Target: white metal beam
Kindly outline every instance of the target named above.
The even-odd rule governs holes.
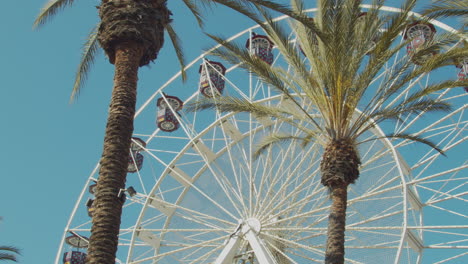
[[[151,246],[154,248],[159,248],[160,243],[161,241],[159,237],[158,237],[153,233],[143,230],[137,230],[136,233],[137,237],[141,239],[142,241]]]
[[[226,244],[223,250],[213,264],[232,264],[236,253],[242,239],[240,238],[238,234],[233,234],[229,239]]]
[[[175,166],[172,166],[170,171],[169,174],[171,176],[180,183],[186,187],[190,186],[193,181],[193,179],[183,171],[179,168]]]
[[[167,216],[171,216],[174,212],[175,211],[175,207],[169,203],[155,196],[148,197],[148,199],[150,199],[149,205],[157,209],[163,213]]]

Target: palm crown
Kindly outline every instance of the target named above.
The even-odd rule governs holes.
[[[99,34],[99,29],[105,31],[100,21],[90,32],[87,39],[83,45],[82,56],[76,72],[75,79],[70,100],[74,100],[79,95],[80,91],[86,80],[95,58],[100,50],[98,37],[106,34]],[[203,18],[200,6],[211,6],[214,4],[222,4],[235,10],[244,6],[250,4],[250,0],[199,0],[195,1],[187,0],[180,0],[193,15],[198,22],[199,26],[203,26]],[[185,74],[184,70],[185,64],[185,60],[181,44],[180,39],[170,22],[172,21],[168,16],[173,14],[165,7],[167,0],[155,0],[154,3],[160,7],[167,14],[167,18],[163,25],[165,32],[169,35],[170,42],[173,47],[182,70],[182,76],[185,80]],[[60,10],[73,4],[75,0],[51,0],[42,8],[40,13],[35,20],[33,27],[37,28],[45,24],[55,16]],[[257,1],[257,3],[282,13],[289,14],[289,9],[283,5],[267,0]],[[112,63],[113,58],[112,45],[101,45],[105,49]],[[153,55],[148,54],[145,65],[156,58],[153,51]],[[124,0],[115,1],[103,0],[103,4],[113,2],[120,3],[124,3]],[[163,42],[158,44],[162,46]]]
[[[285,97],[291,100],[301,109],[301,113],[290,111],[277,106],[271,107],[240,98],[224,97],[213,100],[208,98],[191,105],[191,109],[217,108],[223,111],[248,111],[258,116],[271,116],[296,125],[304,131],[304,141],[316,139],[324,143],[335,140],[346,139],[356,143],[358,137],[377,124],[387,120],[396,120],[405,115],[426,112],[451,109],[448,104],[431,97],[431,93],[448,88],[462,86],[463,82],[448,80],[434,84],[413,92],[405,98],[395,99],[405,88],[408,83],[422,75],[453,63],[453,59],[467,55],[466,48],[456,48],[427,58],[426,55],[442,49],[448,42],[444,36],[429,42],[412,57],[400,62],[396,70],[389,74],[383,84],[369,91],[371,82],[382,70],[388,60],[408,44],[409,40],[402,43],[394,42],[412,20],[408,19],[410,12],[416,1],[408,1],[400,13],[379,18],[379,9],[380,5],[376,4],[363,18],[357,19],[362,12],[357,1],[338,1],[339,5],[331,6],[329,1],[321,1],[322,5],[330,5],[318,7],[317,15],[313,21],[307,19],[307,15],[303,13],[299,1],[293,1],[297,12],[303,17],[302,22],[294,23],[293,28],[297,38],[295,42],[290,39],[289,35],[264,13],[264,17],[268,22],[263,24],[260,17],[254,17],[274,43],[278,50],[289,65],[289,69],[269,65],[235,44],[224,42],[222,38],[215,36],[210,36],[225,47],[215,50],[212,54],[254,73]],[[434,144],[422,138],[405,134],[389,134],[390,137],[410,138],[437,148]],[[303,105],[305,100],[321,114],[311,116]],[[424,65],[415,67],[414,60],[426,58]],[[297,124],[302,122],[313,124],[313,130]],[[290,116],[297,120],[301,122],[291,122]],[[295,46],[299,42],[300,50]],[[304,62],[302,52],[306,58]],[[324,135],[328,140],[323,140]]]

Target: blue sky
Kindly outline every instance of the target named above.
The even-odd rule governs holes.
[[[22,249],[21,264],[52,263],[68,218],[79,194],[101,154],[103,137],[113,77],[113,68],[102,53],[98,56],[89,78],[78,100],[72,104],[68,103],[75,73],[80,57],[82,44],[88,32],[97,21],[97,11],[95,7],[100,1],[77,1],[72,7],[66,9],[48,24],[38,30],[32,31],[32,24],[41,7],[45,4],[45,0],[37,0],[27,4],[17,1],[3,1],[0,13],[0,31],[2,35],[0,46],[0,118],[2,122],[0,135],[0,156],[2,189],[0,193],[0,216],[4,217],[0,224],[0,245],[12,245]],[[179,69],[167,41],[157,61],[149,67],[141,68],[139,90],[139,104]],[[182,38],[188,61],[199,55],[201,50],[210,46],[210,41],[194,26],[195,22],[186,12],[179,1],[169,1],[169,8],[174,12],[174,24]],[[207,22],[213,22],[216,26],[209,26],[207,31],[220,33],[229,36],[254,24],[234,18],[227,19],[227,10],[223,9],[210,14]]]

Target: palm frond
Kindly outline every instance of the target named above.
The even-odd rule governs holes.
[[[7,246],[0,246],[0,260],[4,260],[17,261],[17,259],[16,255],[20,255],[21,254],[19,249],[15,247]]]
[[[33,24],[33,28],[37,28],[48,22],[52,17],[56,15],[58,11],[59,11],[67,6],[71,6],[73,4],[74,0],[50,0],[41,10],[38,16],[35,20]]]
[[[169,36],[176,55],[181,68],[181,76],[183,81],[185,81],[187,77],[186,74],[185,67],[186,65],[185,58],[181,44],[180,39],[177,34],[174,30],[170,23],[165,28]]]
[[[212,1],[223,5],[247,17],[247,18],[251,19],[258,24],[261,24],[262,22],[258,15],[258,13],[253,9],[254,5],[253,6],[252,1],[246,0],[210,0]],[[204,0],[202,1],[206,1],[208,0]]]
[[[248,112],[252,113],[255,117],[273,117],[281,119],[285,118],[284,116],[294,115],[294,113],[280,108],[276,106],[270,106],[251,102],[243,98],[239,98],[227,96],[223,96],[218,98],[204,98],[197,101],[186,104],[183,108],[188,112],[193,112],[203,110],[212,109],[217,110],[223,113],[230,112]]]
[[[309,135],[306,137],[297,136],[286,134],[272,133],[262,138],[260,142],[256,145],[254,154],[253,155],[253,159],[257,159],[270,148],[274,145],[286,142],[297,141],[303,142],[300,146],[304,147],[313,140],[316,135],[317,134]]]
[[[208,36],[217,42],[222,45],[222,47],[211,52],[211,54],[231,63],[257,75],[264,83],[268,84],[293,101],[311,121],[316,127],[320,127],[315,121],[313,117],[310,116],[308,112],[303,109],[292,96],[289,91],[289,89],[294,89],[292,82],[293,78],[286,72],[279,68],[273,71],[271,66],[260,59],[256,56],[252,56],[245,48],[235,44],[224,41],[222,38],[208,34]],[[286,36],[280,32],[278,32],[279,28],[276,27],[270,28],[271,24],[267,23],[270,26],[265,26],[265,30],[275,32],[275,39],[277,38],[282,44],[284,49],[288,52],[293,52],[293,48],[289,42],[285,40]],[[307,73],[303,67],[302,69],[300,63],[296,66],[301,69],[302,78],[298,78],[302,80],[306,79]],[[300,91],[296,90],[294,91],[300,95]],[[292,60],[299,60],[297,57]]]
[[[215,41],[224,46],[211,52],[211,56],[212,55],[219,57],[234,65],[238,65],[245,70],[253,73],[261,79],[266,83],[269,84],[280,92],[287,91],[289,81],[284,79],[281,75],[274,71],[272,71],[272,67],[268,64],[263,61],[256,56],[252,56],[245,48],[237,44],[226,42],[223,38],[209,34],[206,34]]]
[[[422,11],[422,15],[428,17],[432,19],[444,17],[451,17],[455,16],[466,17],[468,16],[468,2],[460,0],[439,0],[434,3],[429,5]]]
[[[100,49],[97,38],[98,34],[98,29],[101,23],[98,23],[91,31],[83,47],[82,56],[75,75],[75,80],[74,84],[70,98],[70,102],[73,102],[75,98],[79,95],[82,87],[87,78],[91,68],[95,60],[96,56]]]
[[[385,136],[388,138],[395,138],[412,141],[418,142],[426,145],[432,148],[437,151],[441,154],[445,156],[446,156],[443,149],[439,148],[435,143],[430,140],[417,135],[404,133],[396,133],[394,134],[389,134]]]
[[[206,2],[210,3],[212,1],[205,1],[187,0],[183,0],[184,3],[195,18],[196,19],[199,26],[202,27],[204,26],[203,17],[198,7],[197,2],[206,3]]]
[[[243,98],[239,98],[227,96],[222,96],[215,98],[203,98],[185,105],[184,110],[188,112],[193,112],[211,109],[217,110],[222,113],[235,112],[235,113],[246,112],[251,113],[254,117],[259,118],[268,117],[288,124],[298,129],[306,134],[315,134],[311,131],[321,131],[322,127],[317,124],[313,127],[313,130],[302,124],[309,124],[311,123],[308,117],[301,112],[284,107],[280,104],[276,105],[268,105],[247,100]]]
[[[387,95],[389,96],[398,92],[402,89],[409,83],[413,80],[418,78],[430,72],[448,65],[452,65],[457,58],[462,58],[468,55],[468,49],[454,49],[443,53],[437,54],[433,56],[425,61],[424,65],[416,68],[408,69],[393,82],[389,87]],[[450,85],[450,82],[445,83]]]

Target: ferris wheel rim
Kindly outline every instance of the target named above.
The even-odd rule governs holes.
[[[172,77],[167,83],[162,86],[154,93],[153,98],[153,99],[148,100],[152,102],[155,96],[159,95],[157,94],[162,94],[162,92],[167,85],[172,82]],[[95,168],[91,174],[88,180],[85,185],[85,189],[86,189],[93,179],[99,166],[99,164],[97,164]],[[192,67],[195,63],[199,61],[204,57],[205,57],[208,52],[206,53],[201,55],[196,59],[191,62],[187,67],[188,68]],[[141,111],[143,111],[147,104],[143,104],[139,109],[136,114],[135,117],[139,115]],[[259,27],[259,25],[256,25],[242,32],[244,34],[250,30],[254,29]],[[136,224],[133,232],[132,235],[132,241],[136,230],[137,230],[137,226]],[[71,222],[71,217],[67,226],[66,230],[69,229]],[[80,197],[83,197],[86,192],[84,189],[83,191],[80,195]],[[187,101],[192,99],[195,95],[195,92],[192,96],[187,99]],[[451,31],[457,31],[450,27],[449,27]],[[243,34],[239,33],[239,36],[235,35],[236,36],[235,39]],[[176,74],[173,78],[175,79],[179,76]],[[390,8],[390,9],[395,10],[400,10],[395,8]],[[78,206],[78,201],[76,207],[75,205],[75,211]],[[168,176],[168,173],[162,173],[167,176]],[[60,251],[57,256],[57,260],[59,257]],[[405,198],[404,201],[406,203],[408,202]],[[394,146],[391,144],[389,145],[392,145],[392,150]],[[382,9],[382,10],[386,11],[390,10],[386,10]],[[63,247],[63,244],[60,246]],[[315,9],[311,9],[309,10],[313,10]],[[65,232],[64,237],[66,233],[67,232]],[[78,199],[81,200],[82,198]],[[365,6],[364,4],[363,7]],[[397,12],[399,11],[394,11]],[[433,23],[436,24],[438,23]]]

